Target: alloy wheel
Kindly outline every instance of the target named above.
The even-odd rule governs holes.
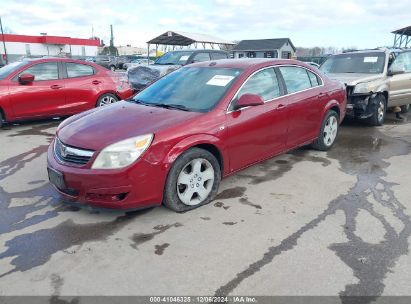
[[[336,117],[334,116],[330,116],[326,122],[323,132],[323,136],[324,144],[327,146],[331,146],[333,143],[336,137],[338,129],[338,122]]]
[[[208,196],[212,190],[214,182],[214,170],[211,164],[207,159],[201,158],[197,158],[192,160],[184,166],[179,175],[177,179],[177,194],[182,203],[186,205],[192,206],[197,205],[203,202]]]
[[[117,100],[113,97],[108,95],[101,98],[99,105],[99,106],[103,106],[117,102]]]

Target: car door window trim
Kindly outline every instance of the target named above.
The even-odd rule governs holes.
[[[280,74],[279,75],[276,73],[277,77],[281,76],[281,80],[285,86],[285,88],[283,88],[283,95],[264,101],[264,103],[272,102],[273,101],[277,100],[286,96],[290,96],[296,94],[321,87],[324,87],[324,81],[322,77],[317,73],[303,66],[292,64],[282,64],[280,65],[274,65],[262,68],[254,72],[250,75],[247,78],[236,92],[232,99],[231,100],[226,110],[226,114],[228,114],[236,111],[243,110],[250,108],[251,107],[247,107],[239,109],[234,110],[230,110],[232,104],[236,99],[243,86],[244,86],[249,79],[257,73],[266,69],[273,68],[274,70],[278,70]],[[291,93],[288,93],[284,80],[282,76],[281,71],[279,71],[279,67],[293,67],[302,68],[306,70],[307,71],[314,73],[321,81],[321,85],[309,88],[299,91]],[[281,92],[281,88],[280,86],[280,90]]]

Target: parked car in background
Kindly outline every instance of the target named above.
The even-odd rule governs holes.
[[[99,55],[94,58],[94,62],[99,65],[106,68],[111,70],[114,71],[117,69],[118,60],[117,57],[113,56],[103,55]]]
[[[356,51],[330,56],[321,66],[320,70],[327,74],[330,78],[342,81],[347,87],[348,102],[347,107],[347,115],[359,119],[365,119],[372,125],[378,126],[384,123],[387,108],[391,108],[396,106],[400,106],[403,112],[407,112],[411,101],[411,52],[399,52],[398,50],[380,49]]]
[[[95,62],[96,61],[96,57],[92,56],[94,57],[87,57],[86,56],[85,61],[91,62]]]
[[[133,93],[125,77],[121,78],[112,72],[93,63],[79,60],[59,58],[48,58],[46,59],[27,59],[12,63],[0,69],[0,126],[5,122],[40,118],[72,115],[89,109],[113,103],[119,100],[129,98]]]
[[[130,68],[131,68],[143,65],[144,66],[150,65],[155,63],[154,62],[153,60],[145,59],[135,59],[128,63],[124,63],[123,65],[123,69],[128,70]]]
[[[124,66],[124,64],[129,63],[133,61],[138,59],[138,56],[136,55],[122,55],[118,57],[117,56],[117,60],[116,69],[127,69]]]
[[[48,168],[50,180],[62,195],[69,199],[88,204],[121,209],[142,208],[163,203],[167,207],[178,212],[186,211],[208,203],[215,197],[222,177],[227,176],[251,165],[300,146],[310,144],[316,149],[327,150],[334,144],[340,123],[344,119],[346,104],[346,94],[344,85],[327,77],[309,65],[294,60],[264,59],[232,59],[192,64],[166,75],[126,102],[76,115],[61,123],[48,150]]]
[[[133,68],[127,69],[127,75],[131,86],[137,91],[142,89],[161,77],[185,65],[193,63],[214,60],[226,59],[230,57],[227,52],[219,50],[179,50],[177,51],[171,51],[166,53],[155,61],[154,64],[147,66],[143,65],[139,65]]]

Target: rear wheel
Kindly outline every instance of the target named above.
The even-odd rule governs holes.
[[[410,104],[406,104],[408,105],[404,105],[400,107],[401,109],[401,113],[408,113],[410,108]]]
[[[373,110],[373,115],[369,118],[368,119],[368,123],[374,126],[380,126],[384,124],[384,122],[386,114],[386,104],[387,104],[385,96],[381,94],[379,94],[369,102],[373,102],[374,109]]]
[[[181,155],[174,163],[168,175],[165,187],[163,204],[167,207],[177,212],[184,212],[209,203],[213,200],[218,190],[219,184],[221,180],[221,171],[219,163],[213,154],[205,150],[197,148],[192,148]]]
[[[110,93],[106,93],[101,96],[100,97],[97,102],[96,107],[99,107],[111,104],[117,102],[119,100],[115,95]]]
[[[333,110],[327,111],[327,113],[323,121],[319,136],[312,144],[312,147],[317,150],[326,151],[330,149],[334,143],[338,133],[339,127],[339,115]]]

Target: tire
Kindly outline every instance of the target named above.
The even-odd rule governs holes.
[[[110,93],[106,93],[99,97],[98,102],[97,100],[96,107],[98,107],[104,106],[117,102],[119,99],[115,95]]]
[[[0,110],[0,127],[1,129],[4,125],[4,116],[2,112]]]
[[[339,115],[333,110],[327,111],[327,113],[323,121],[320,132],[319,136],[311,145],[314,149],[322,151],[326,151],[330,149],[333,145],[338,134],[339,128]]]
[[[163,204],[168,208],[177,212],[185,212],[210,203],[214,198],[217,193],[221,179],[221,169],[218,161],[214,155],[204,149],[192,148],[180,155],[174,163],[168,175],[165,186]]]
[[[408,113],[410,108],[410,104],[406,104],[408,105],[404,105],[400,107],[401,109],[401,113]]]
[[[372,116],[368,118],[368,123],[373,126],[382,126],[384,123],[385,118],[386,114],[386,110],[387,102],[385,96],[381,94],[378,94],[374,99],[369,101],[374,103],[373,108],[373,114]]]
[[[110,70],[114,72],[116,69],[117,68],[113,65],[112,64],[109,68]]]

